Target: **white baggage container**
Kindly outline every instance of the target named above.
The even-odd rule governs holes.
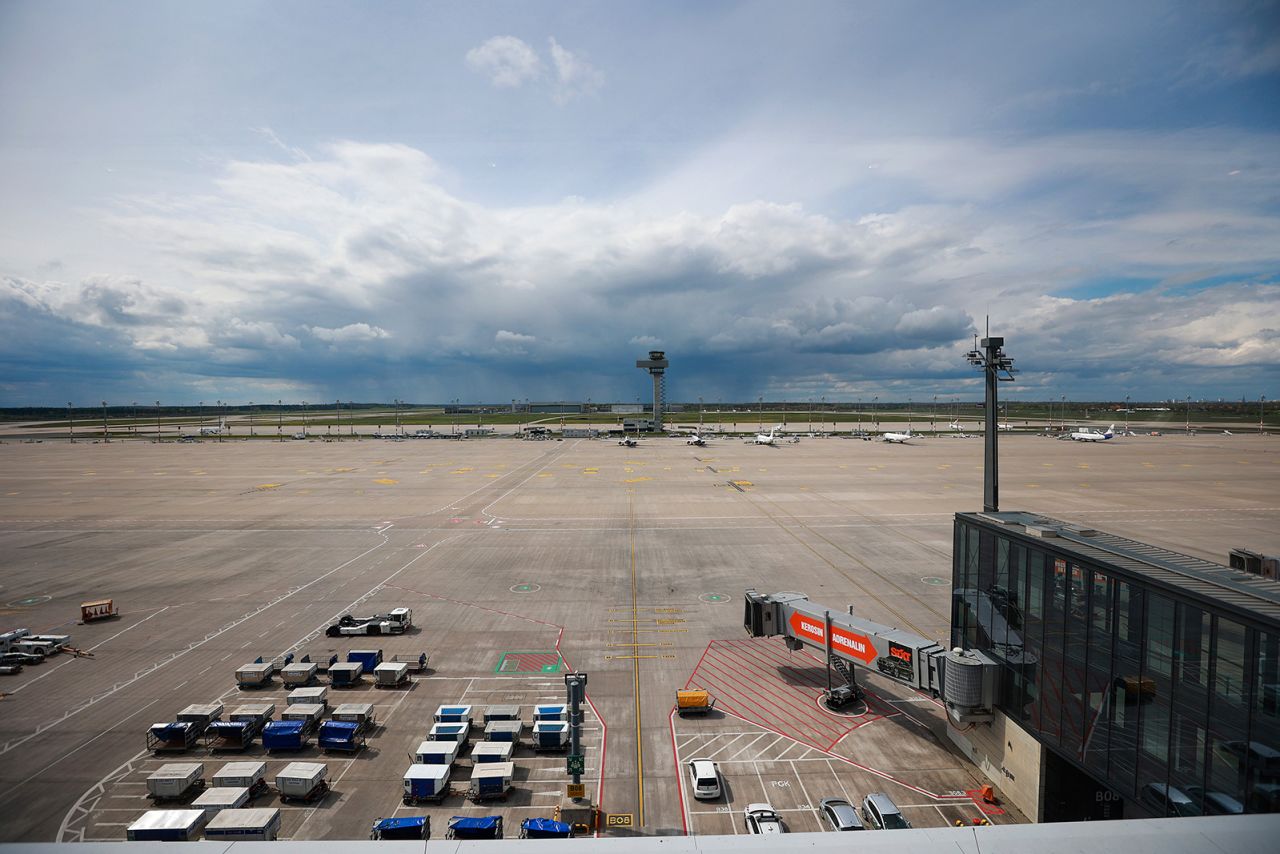
[[[495,720],[488,723],[484,730],[486,739],[490,741],[497,741],[518,742],[524,725],[520,720]]]
[[[569,740],[569,724],[564,722],[550,721],[541,721],[534,724],[532,736],[532,744],[535,750],[559,750],[565,748]]]
[[[285,686],[294,687],[309,685],[316,677],[318,666],[315,662],[296,662],[285,666],[281,671],[281,678]]]
[[[316,704],[327,706],[328,687],[324,686],[298,688],[290,692],[287,697],[287,705],[302,704]]]
[[[434,715],[434,721],[441,723],[450,723],[471,722],[472,705],[453,704],[439,706]]]
[[[534,721],[551,721],[556,722],[568,720],[567,706],[564,704],[540,704],[535,706]]]
[[[254,808],[252,809],[232,809],[222,810],[213,817],[205,827],[205,839],[210,840],[243,841],[272,841],[277,839],[280,830],[281,814],[279,808]]]
[[[265,762],[255,761],[237,761],[224,764],[212,777],[212,786],[219,788],[246,788],[251,789],[260,788],[265,785],[265,774],[266,766]]]
[[[445,740],[428,740],[420,743],[415,753],[415,762],[421,764],[436,764],[451,765],[457,758],[462,745],[459,741]]]
[[[167,763],[148,776],[146,783],[149,796],[156,800],[180,799],[193,789],[203,785],[203,763]]]
[[[186,841],[194,839],[205,822],[205,811],[200,809],[188,809],[184,810],[149,810],[127,828],[127,840],[132,841]]]
[[[250,789],[246,787],[235,788],[227,787],[214,787],[204,790],[191,804],[191,809],[205,809],[207,819],[211,818],[219,811],[225,809],[233,809],[243,807],[248,801],[250,797]]]
[[[476,800],[494,797],[505,797],[510,787],[514,773],[514,764],[510,762],[495,762],[475,765],[472,770],[471,783],[469,795]]]
[[[277,790],[283,799],[290,798],[310,799],[315,796],[318,790],[327,790],[327,765],[323,763],[305,762],[291,762],[278,773],[275,779]]]
[[[451,766],[438,764],[414,764],[405,772],[403,780],[403,803],[409,804],[425,801],[438,801],[449,794],[449,780],[451,773]]]
[[[465,744],[469,736],[470,723],[466,722],[460,723],[442,723],[433,724],[428,736],[429,740],[450,740]]]
[[[499,762],[510,762],[515,746],[513,742],[491,741],[483,741],[474,745],[471,750],[472,761],[476,764],[483,764]]]
[[[385,662],[377,665],[374,669],[375,687],[396,687],[409,683],[409,665],[404,663]]]

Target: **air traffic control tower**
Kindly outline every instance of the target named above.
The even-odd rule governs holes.
[[[653,429],[656,433],[662,430],[662,420],[665,401],[665,371],[669,364],[665,357],[664,351],[650,351],[648,359],[636,361],[636,367],[648,370],[653,380]]]

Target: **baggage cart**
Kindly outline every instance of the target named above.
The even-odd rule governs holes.
[[[706,715],[713,710],[715,701],[706,690],[676,690],[676,703],[677,713],[682,716],[695,715]]]
[[[430,823],[429,816],[405,816],[390,818],[380,818],[374,822],[371,830],[370,839],[375,841],[388,840],[425,840],[430,838]]]
[[[427,671],[428,661],[428,657],[426,653],[415,654],[395,654],[388,660],[392,663],[400,663],[407,664],[411,672],[421,673]]]
[[[191,722],[153,723],[147,732],[146,743],[147,749],[155,753],[170,752],[184,752],[193,748],[198,740],[204,729]]]
[[[303,723],[305,731],[309,734],[313,733],[319,728],[326,710],[326,706],[315,704],[293,704],[285,708],[281,714],[282,721],[298,721]]]
[[[540,721],[559,722],[563,722],[568,720],[567,704],[540,704],[534,706],[534,719],[535,723]]]
[[[81,623],[87,623],[119,617],[119,612],[111,598],[80,603]]]
[[[328,669],[334,664],[339,663],[340,659],[338,655],[332,650],[327,649],[325,650],[317,650],[306,653],[298,660],[302,663],[315,663],[318,673],[327,673]]]
[[[332,665],[328,671],[331,684],[334,688],[349,688],[354,687],[362,681],[362,675],[364,671],[363,664],[359,662],[346,662]]]
[[[126,833],[128,841],[188,841],[196,838],[205,821],[205,811],[200,809],[188,809],[184,810],[149,810],[127,827]]]
[[[520,721],[520,705],[491,705],[486,708],[483,719],[485,725],[495,721]]]
[[[567,838],[571,836],[572,829],[569,824],[548,818],[526,818],[521,823],[520,838]]]
[[[409,684],[409,669],[407,664],[399,663],[384,662],[375,666],[374,671],[375,688],[397,688]]]
[[[522,721],[517,720],[495,720],[486,725],[484,731],[486,739],[490,741],[504,741],[518,743],[523,727]]]
[[[437,723],[433,725],[428,735],[428,740],[447,740],[456,741],[465,745],[469,736],[470,723]]]
[[[207,704],[190,704],[176,715],[175,720],[182,722],[194,722],[202,728],[212,722],[221,718],[224,710],[224,705],[220,703],[211,703]]]
[[[303,661],[289,664],[281,670],[281,678],[284,685],[293,688],[310,685],[315,679],[319,669],[315,662]]]
[[[327,780],[327,767],[324,763],[304,762],[291,762],[275,776],[275,784],[282,803],[294,801],[311,802],[323,797],[330,789]]]
[[[494,762],[473,765],[468,795],[472,800],[477,801],[505,798],[511,786],[514,770],[514,762]]]
[[[412,764],[404,774],[402,799],[405,806],[426,802],[438,802],[450,793],[449,781],[451,773],[451,766],[439,764]]]
[[[451,765],[457,758],[461,748],[461,742],[449,740],[427,740],[420,743],[415,752],[415,762],[423,764],[438,764]]]
[[[240,808],[221,810],[209,820],[205,828],[205,840],[234,841],[273,841],[278,838],[281,821],[281,811],[277,808]]]
[[[434,721],[440,723],[458,723],[465,722],[469,724],[472,720],[471,716],[472,706],[457,704],[439,705],[434,715]]]
[[[211,752],[224,751],[242,751],[250,747],[262,728],[257,722],[251,720],[215,721],[203,733],[206,748]]]
[[[262,731],[262,742],[264,750],[269,754],[280,751],[296,751],[301,750],[309,744],[310,740],[306,722],[285,720],[269,722]]]
[[[293,689],[286,697],[286,706],[297,704],[318,704],[323,707],[327,707],[328,686],[314,686]]]
[[[231,711],[228,716],[229,720],[256,723],[259,728],[271,720],[275,712],[275,705],[271,703],[250,703],[240,705]]]
[[[450,818],[446,836],[450,839],[468,840],[487,839],[503,839],[503,818],[499,815],[475,817],[454,816]]]
[[[266,687],[271,683],[275,668],[274,664],[259,658],[255,661],[241,666],[235,672],[236,684],[242,689],[254,689]]]
[[[211,787],[205,789],[190,805],[192,809],[203,809],[206,813],[206,818],[210,819],[220,811],[224,809],[234,809],[243,807],[251,797],[250,788]]]
[[[373,705],[366,703],[344,703],[337,706],[331,714],[331,719],[335,721],[352,722],[360,724],[362,732],[372,729],[376,724]]]
[[[222,788],[249,788],[251,799],[267,791],[268,787],[265,777],[266,763],[259,761],[237,761],[224,764],[213,776],[211,783],[213,787]]]
[[[514,746],[514,742],[489,741],[480,741],[471,748],[471,756],[474,764],[478,764],[502,762],[511,762]]]
[[[157,802],[171,800],[181,800],[204,788],[203,772],[204,768],[203,763],[167,763],[148,776],[146,783],[149,798]]]
[[[325,752],[336,750],[353,753],[364,747],[366,741],[363,728],[359,723],[352,721],[344,721],[330,720],[321,724],[318,733],[318,746]]]
[[[567,749],[569,740],[569,724],[564,722],[546,721],[535,723],[533,727],[532,740],[532,746],[537,751],[561,751]]]

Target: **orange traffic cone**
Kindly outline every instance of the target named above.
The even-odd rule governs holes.
[[[995,804],[997,801],[993,787],[990,785],[985,785],[980,788],[979,793],[983,802],[989,804]]]

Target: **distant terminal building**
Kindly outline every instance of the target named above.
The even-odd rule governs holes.
[[[1048,821],[1212,814],[1280,812],[1280,583],[1125,538],[1026,513],[957,513],[954,526],[952,645],[982,650],[1003,666],[994,724],[950,733],[953,740],[1031,819]]]
[[[584,404],[579,402],[578,403],[568,402],[556,402],[552,403],[544,402],[534,402],[529,404],[528,412],[539,414],[581,414],[584,410]]]
[[[641,414],[651,409],[650,405],[635,403],[615,403],[601,407],[614,414]]]

